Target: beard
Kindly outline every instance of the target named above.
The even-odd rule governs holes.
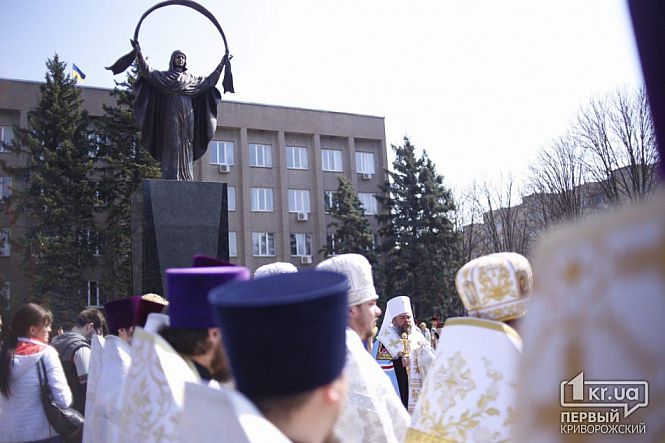
[[[408,334],[406,335],[410,335],[411,331],[411,324],[408,322],[406,322],[403,326],[402,324],[401,330],[402,332]]]
[[[227,382],[231,380],[231,372],[230,367],[227,356],[221,347],[218,346],[213,349],[215,349],[210,365],[210,370],[211,378],[221,383]]]
[[[376,319],[367,319],[370,321],[364,322],[363,327],[363,333],[360,339],[365,341],[370,339],[374,334],[374,329],[376,325]]]

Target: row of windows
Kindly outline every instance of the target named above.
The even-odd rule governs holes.
[[[272,232],[252,232],[252,255],[256,257],[272,257],[276,256],[275,241],[275,234]],[[290,252],[292,257],[309,256],[313,255],[312,246],[312,233],[290,233]],[[229,232],[229,257],[237,257],[237,232]]]
[[[254,212],[274,212],[274,201],[273,188],[264,188],[252,187],[250,190],[250,210]],[[302,190],[288,189],[288,211],[291,213],[311,213],[310,190]],[[358,197],[365,210],[365,215],[374,215],[378,213],[378,207],[375,193],[358,193]],[[236,188],[233,186],[228,186],[228,211],[236,211]],[[324,191],[324,204],[325,212],[328,213],[334,204],[334,199],[335,191]]]
[[[275,234],[272,232],[252,232],[252,255],[255,257],[272,257],[276,256],[275,241]],[[313,255],[312,244],[312,233],[290,233],[290,250],[291,256],[296,257],[309,256]],[[238,257],[237,246],[237,232],[229,232],[229,257]],[[337,241],[333,233],[328,233],[326,240],[328,247],[334,252]],[[373,238],[374,243],[377,243],[376,233]]]
[[[105,207],[109,205],[109,200],[108,195],[104,195],[100,187],[102,182],[96,181],[88,182],[93,186],[95,194],[94,207]],[[0,202],[5,199],[9,198],[12,194],[12,185],[13,181],[12,177],[6,176],[0,176]]]
[[[252,255],[255,257],[272,257],[276,256],[275,238],[275,233],[271,232],[252,232]],[[312,233],[290,233],[290,250],[291,256],[296,257],[309,256],[313,255],[312,242]],[[98,281],[86,281],[86,302],[87,306],[99,306],[103,305],[104,301],[101,297],[99,283]],[[237,232],[228,232],[229,246],[229,257],[238,257],[237,244]],[[327,243],[333,252],[336,242],[335,235],[330,233],[327,236]],[[9,286],[7,282],[7,299],[9,299]],[[374,240],[376,243],[376,236]]]
[[[252,232],[252,252],[254,256],[275,256],[275,250],[274,233],[264,232]],[[291,244],[291,255],[295,256],[312,255],[312,241],[310,233],[292,233],[290,238]],[[11,256],[11,251],[9,237],[11,232],[7,229],[0,229],[0,256]],[[95,231],[84,231],[82,234],[83,240],[89,241],[93,248],[96,256],[101,256],[101,250],[98,237]],[[229,232],[229,251],[230,257],[237,257],[237,232]]]
[[[96,230],[83,230],[76,233],[76,240],[82,245],[89,249],[93,254],[93,255],[98,257],[102,255],[102,241],[101,236]],[[7,257],[11,255],[10,229],[0,229],[0,257]]]
[[[234,143],[229,141],[212,140],[209,145],[210,164],[231,166],[235,164]],[[249,165],[255,167],[273,168],[272,156],[272,146],[264,144],[249,144]],[[305,170],[309,169],[308,147],[287,146],[287,168]],[[342,151],[333,149],[322,149],[322,170],[332,172],[343,172],[343,166]],[[367,174],[375,174],[375,153],[356,151],[355,155],[357,172]],[[13,136],[13,128],[9,126],[0,126],[0,142],[11,143]],[[102,141],[98,135],[91,133],[90,139],[98,142]],[[8,151],[0,145],[0,151]]]
[[[87,307],[101,307],[106,302],[102,297],[100,289],[99,282],[94,280],[86,281],[85,288],[85,301]],[[10,281],[6,281],[0,285],[0,309],[5,311],[10,310],[12,306],[11,301],[12,301],[11,294],[11,285]]]
[[[235,164],[234,143],[229,141],[212,140],[209,145],[209,154],[210,164],[231,166]],[[256,167],[273,168],[272,154],[272,146],[263,144],[249,144],[249,166]],[[308,147],[287,146],[287,168],[305,170],[309,169]],[[343,172],[342,150],[322,149],[322,170],[330,172]],[[375,154],[371,152],[363,152],[357,151],[355,155],[357,172],[365,174],[375,174]]]
[[[250,188],[250,210],[257,212],[274,212],[274,203],[273,188],[253,188]],[[310,191],[289,189],[288,192],[288,210],[293,213],[302,212],[311,213],[310,200]],[[370,215],[377,214],[377,202],[374,194],[370,193],[358,193],[358,197],[365,208],[365,214]],[[10,196],[12,191],[12,178],[8,177],[0,176],[0,201]],[[229,211],[236,211],[236,188],[233,186],[228,186],[228,207]],[[328,212],[333,205],[333,200],[335,191],[324,191],[324,204],[325,212]],[[99,191],[96,191],[98,196],[94,206],[100,206],[104,203],[99,195]]]
[[[271,257],[276,255],[275,248],[275,234],[271,232],[252,232],[252,255],[256,257]],[[312,255],[312,233],[290,233],[291,256],[303,256]],[[237,257],[237,232],[229,232],[229,257]]]

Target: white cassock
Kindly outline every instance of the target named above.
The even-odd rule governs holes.
[[[537,248],[532,262],[535,279],[535,287],[528,314],[521,328],[525,345],[518,389],[518,406],[514,442],[560,442],[575,438],[579,441],[592,442],[630,441],[651,442],[665,442],[665,274],[665,194],[661,191],[645,202],[608,213],[582,223],[565,227],[549,235]],[[649,393],[648,406],[640,406],[627,415],[623,406],[616,405],[596,408],[561,406],[561,384],[577,377],[583,371],[583,381],[647,381]],[[562,433],[561,426],[612,426],[621,431],[641,429],[643,423],[645,432],[629,433],[577,432]],[[568,421],[564,417],[572,411],[602,413],[603,422],[582,420]],[[599,399],[590,399],[588,389],[594,385],[585,385],[581,402],[599,403]],[[606,416],[613,408],[618,415],[619,422],[605,422]],[[629,404],[630,408],[644,402],[643,390]],[[605,403],[617,402],[606,397]],[[568,388],[565,383],[563,387],[565,396]]]
[[[510,441],[511,424],[514,418],[515,400],[515,387],[522,343],[516,331],[502,322],[468,317],[449,318],[441,332],[436,358],[424,383],[420,398],[413,413],[411,426],[407,434],[406,442],[491,442]]]
[[[185,443],[191,442],[202,443],[216,443],[222,441],[237,443],[289,443],[290,441],[282,432],[263,416],[251,402],[240,393],[225,386],[214,388],[196,383],[186,383],[183,414],[177,426],[177,441]]]
[[[412,412],[418,400],[422,386],[423,381],[427,375],[427,371],[434,359],[434,351],[429,343],[412,321],[411,332],[408,338],[408,342],[410,361],[410,367],[408,373],[409,390],[408,411]],[[382,327],[377,336],[377,341],[380,344],[374,344],[381,352],[381,344],[394,360],[404,348],[402,340],[388,318],[389,314],[387,311]],[[380,356],[376,355],[378,361]]]
[[[376,443],[402,442],[411,419],[395,391],[391,381],[374,359],[366,350],[356,332],[347,327],[346,334],[347,358],[344,370],[348,384],[348,393],[346,402],[333,432],[340,441],[347,443],[371,442]]]
[[[194,367],[183,359],[161,336],[136,328],[132,340],[132,363],[123,389],[121,423],[122,434],[120,440],[128,442],[177,442],[177,426],[182,414],[185,386],[186,382],[199,383],[200,379]]]
[[[103,336],[94,334],[91,339],[91,347],[86,394],[85,420],[82,439],[83,443],[92,443],[96,441],[93,437],[93,427],[91,424],[95,417],[95,412],[94,408],[102,367],[103,351],[105,340]]]
[[[107,335],[103,354],[101,374],[95,399],[93,419],[86,418],[86,427],[90,422],[94,443],[100,442],[111,443],[121,441],[121,412],[124,406],[121,401],[123,389],[132,361],[132,347],[117,336]]]

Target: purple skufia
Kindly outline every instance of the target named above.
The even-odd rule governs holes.
[[[147,320],[148,315],[151,313],[161,313],[166,305],[159,303],[141,298],[138,305],[136,309],[134,320],[134,326],[144,327]]]
[[[215,288],[232,282],[247,281],[250,277],[250,270],[241,266],[217,266],[211,267],[174,268],[166,270],[166,290],[169,307],[170,326],[174,328],[193,329],[203,329],[217,326],[213,316],[212,310],[208,302],[208,293]]]
[[[141,300],[141,296],[132,296],[123,299],[115,300],[108,302],[104,304],[104,311],[110,333],[117,336],[119,329],[127,329],[134,325],[135,314],[139,305]]]
[[[661,0],[628,0],[636,40],[641,61],[642,69],[649,99],[660,157],[661,174],[665,174],[665,165],[663,161],[665,157],[665,65],[662,60],[665,52],[665,3]]]

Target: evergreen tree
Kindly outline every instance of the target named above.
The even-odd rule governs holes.
[[[81,107],[82,99],[75,80],[66,73],[66,64],[56,55],[47,62],[46,82],[40,88],[40,95],[37,107],[28,113],[28,128],[14,128],[15,137],[9,149],[17,155],[19,166],[2,165],[17,181],[16,191],[11,200],[12,209],[17,217],[25,217],[22,224],[27,226],[26,236],[16,242],[24,254],[25,272],[31,284],[29,299],[49,304],[58,324],[72,321],[85,304],[85,285],[84,272],[93,262],[92,233],[95,229],[94,206],[95,191],[92,182],[93,160],[90,154],[91,145],[88,135],[88,115]]]
[[[363,207],[356,194],[350,181],[343,176],[338,176],[338,189],[333,196],[333,204],[328,210],[334,220],[327,226],[334,229],[334,244],[330,241],[318,251],[326,256],[335,254],[356,253],[364,255],[372,263],[376,263],[376,255],[374,251],[373,236],[369,222],[365,216]]]
[[[382,291],[387,298],[405,294],[411,298],[415,317],[421,319],[440,314],[445,317],[462,313],[462,307],[454,287],[454,277],[459,265],[457,234],[452,219],[455,206],[451,192],[443,183],[443,177],[437,174],[435,166],[425,152],[417,159],[414,147],[405,136],[403,146],[393,146],[396,156],[393,165],[393,171],[389,171],[389,181],[382,187],[383,195],[376,198],[388,210],[379,216],[381,227],[379,232],[382,238],[382,251],[385,257],[383,273],[386,286]]]
[[[117,83],[111,95],[115,100],[115,104],[111,106],[104,105],[104,114],[97,123],[96,131],[100,141],[98,170],[100,178],[98,207],[105,217],[103,236],[105,240],[104,255],[104,267],[101,287],[108,300],[125,297],[132,293],[131,244],[131,195],[138,187],[144,178],[157,178],[161,176],[159,164],[141,147],[139,140],[139,131],[134,123],[133,110],[134,95],[132,87],[137,77],[135,67],[124,81]]]

